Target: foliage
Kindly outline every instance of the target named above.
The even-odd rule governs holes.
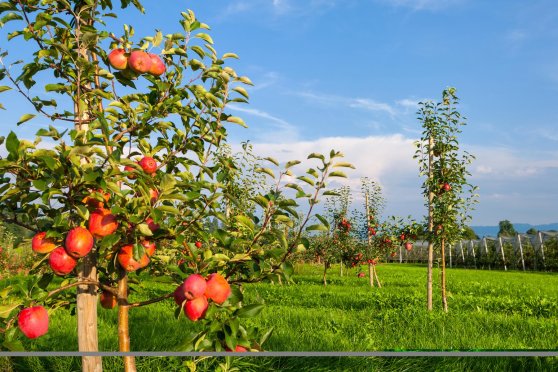
[[[222,273],[233,286],[233,294],[222,306],[212,302],[201,324],[203,328],[183,342],[185,350],[221,350],[241,345],[258,351],[265,338],[241,322],[261,312],[263,304],[243,302],[241,283],[287,277],[293,271],[288,259],[298,248],[308,247],[302,232],[322,229],[322,224],[307,225],[330,177],[346,177],[338,168],[352,166],[337,160],[342,154],[332,150],[328,157],[313,153],[307,158],[319,162],[295,183],[283,183],[285,176],[294,176],[290,168],[301,162],[297,160],[286,163],[276,176],[272,168],[249,169],[243,165],[260,164],[246,144],[243,159],[235,159],[225,148],[228,125],[245,125],[242,119],[227,112],[229,103],[247,103],[248,94],[244,86],[252,84],[249,78],[238,74],[228,64],[230,59],[239,58],[233,53],[217,54],[207,27],[191,10],[179,13],[178,28],[137,39],[133,26],[126,25],[119,35],[106,28],[106,20],[117,17],[109,0],[94,2],[0,2],[1,26],[11,25],[9,39],[23,39],[33,57],[9,64],[9,51],[1,51],[0,80],[9,83],[0,87],[0,93],[14,88],[34,107],[34,113],[23,114],[17,125],[26,125],[37,115],[57,123],[38,130],[34,140],[19,138],[12,130],[2,141],[8,154],[0,160],[0,220],[20,226],[34,233],[45,230],[47,238],[62,246],[70,228],[86,227],[94,209],[103,208],[117,221],[116,232],[96,237],[94,249],[79,263],[93,262],[98,271],[98,278],[88,279],[87,284],[119,295],[119,305],[129,309],[153,304],[171,298],[173,293],[133,303],[127,300],[127,293],[141,290],[141,273],[145,272],[179,285],[191,274]],[[61,282],[55,279],[48,265],[48,255],[36,258],[28,288],[7,287],[2,329],[13,327],[18,309],[40,303],[52,309],[62,308],[74,310],[76,298],[66,290],[86,282],[72,273]],[[160,75],[111,68],[107,50],[119,48],[129,52],[140,50],[152,52],[165,63],[166,71]],[[145,242],[155,243],[158,249],[147,267],[126,273],[117,256],[123,246],[133,245],[133,260],[139,261],[146,253]],[[272,178],[274,187],[246,189],[246,177],[257,171]],[[309,210],[290,237],[283,227],[293,227],[298,203],[295,199],[308,201]],[[19,334],[12,328],[0,335],[4,348],[19,349]],[[123,11],[144,10],[139,1],[120,0]],[[152,157],[157,164],[153,172],[145,170],[139,160]],[[43,92],[33,97],[28,92],[37,90],[37,82],[46,82]],[[291,198],[283,192],[285,188],[296,189],[296,198]],[[231,206],[232,213],[223,213],[222,206]],[[267,158],[276,168],[280,166],[276,160]],[[182,308],[177,306],[174,315],[180,316]]]
[[[499,230],[497,236],[500,237],[514,237],[518,234],[513,225],[509,220],[504,220],[499,222]]]

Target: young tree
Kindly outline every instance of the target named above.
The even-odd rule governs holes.
[[[458,101],[454,88],[448,88],[442,92],[442,102],[435,105],[431,102],[422,103],[418,113],[424,129],[421,139],[416,143],[417,149],[415,156],[419,161],[420,174],[427,177],[423,184],[423,192],[427,200],[428,216],[428,239],[429,243],[427,281],[427,308],[432,311],[432,272],[434,247],[439,247],[441,258],[441,289],[443,310],[447,311],[445,256],[445,244],[452,244],[457,240],[462,238],[467,222],[469,222],[471,209],[477,201],[476,187],[469,184],[467,178],[470,174],[466,168],[475,157],[465,151],[460,151],[459,144],[457,136],[465,122],[456,108]]]
[[[177,317],[184,312],[190,320],[203,323],[203,330],[185,340],[184,350],[260,350],[267,336],[259,337],[255,330],[241,324],[241,319],[257,315],[263,304],[244,304],[241,284],[287,275],[291,268],[288,260],[299,245],[309,246],[302,236],[304,229],[322,229],[321,225],[306,226],[330,176],[344,176],[333,168],[348,166],[337,159],[343,154],[332,150],[328,158],[317,153],[308,156],[320,162],[308,171],[317,181],[301,177],[304,187],[297,185],[297,198],[309,200],[309,211],[289,242],[281,226],[292,224],[297,202],[284,194],[282,179],[298,161],[286,163],[271,191],[257,192],[249,197],[263,217],[259,220],[252,211],[227,215],[220,206],[235,204],[234,186],[226,182],[235,166],[218,155],[227,138],[227,125],[245,125],[242,119],[227,113],[230,102],[247,102],[248,94],[244,86],[252,83],[227,65],[229,59],[238,57],[233,53],[218,54],[204,24],[190,10],[180,13],[177,30],[136,39],[133,26],[126,25],[120,36],[106,28],[106,20],[115,17],[111,0],[70,2],[66,1],[0,1],[0,26],[10,25],[9,39],[26,43],[24,60],[9,63],[9,50],[1,50],[0,80],[10,85],[0,85],[0,93],[14,88],[32,107],[35,112],[22,115],[19,126],[38,116],[57,123],[37,131],[35,141],[19,138],[13,131],[1,138],[8,155],[0,160],[0,220],[23,227],[33,233],[32,247],[39,255],[28,288],[8,287],[11,302],[2,306],[1,336],[2,348],[15,350],[23,348],[15,324],[29,337],[37,337],[46,331],[43,305],[53,310],[77,307],[79,351],[97,351],[97,296],[102,291],[103,306],[118,306],[118,335],[120,351],[130,351],[128,311],[175,297]],[[141,271],[171,277],[177,287],[174,293],[134,303],[128,295],[131,289],[142,291],[127,279],[142,280]],[[41,315],[41,332],[30,333],[25,321],[31,311]],[[102,365],[98,357],[83,357],[83,370],[99,371]],[[139,0],[120,0],[122,11],[144,10]],[[44,81],[44,92],[59,95],[58,101],[39,93],[34,97],[28,92]],[[135,371],[134,357],[124,356],[125,371]],[[176,255],[168,262],[158,258],[158,249]],[[77,296],[67,291],[77,286]],[[275,176],[267,167],[262,172]],[[64,277],[63,281],[53,279],[55,275]],[[41,144],[46,139],[51,145]]]

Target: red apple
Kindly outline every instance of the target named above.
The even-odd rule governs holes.
[[[127,178],[131,180],[136,178],[136,175],[133,173],[137,170],[134,167],[130,166],[125,166],[124,169],[125,172],[128,172]]]
[[[65,242],[65,248],[68,254],[74,258],[78,258],[86,256],[91,250],[93,246],[94,242],[93,237],[90,232],[86,229],[82,227],[76,227],[70,231],[66,237]]]
[[[190,320],[195,321],[204,317],[208,306],[208,302],[205,296],[201,296],[191,300],[187,300],[184,307],[184,311],[186,315]]]
[[[83,203],[89,205],[87,206],[94,209],[98,208],[102,208],[104,206],[104,202],[99,200],[94,197],[90,195],[85,197],[82,201]],[[96,192],[101,194],[105,202],[108,202],[110,198],[110,193],[105,193],[101,190],[96,190]]]
[[[142,240],[141,243],[145,250],[145,252],[150,258],[155,252],[156,248],[156,244],[153,242],[146,240]]]
[[[128,57],[126,51],[123,49],[115,49],[110,52],[108,56],[109,64],[114,68],[118,70],[123,70],[127,68],[128,62]]]
[[[159,193],[157,189],[151,189],[149,190],[150,200],[151,204],[155,204],[159,196]]]
[[[150,75],[158,76],[162,75],[166,70],[166,67],[164,63],[160,57],[154,54],[150,53],[149,52],[149,56],[151,60],[151,66],[149,70]]]
[[[180,306],[182,306],[183,303],[186,299],[184,292],[184,283],[183,283],[177,287],[174,292],[174,299],[176,304]]]
[[[414,245],[410,242],[406,242],[404,245],[404,247],[407,251],[411,251],[413,246]]]
[[[50,253],[49,258],[49,264],[51,268],[56,275],[63,276],[69,274],[74,269],[77,264],[76,259],[69,255],[64,248],[60,246],[55,249]]]
[[[450,184],[446,182],[446,184],[445,182],[442,186],[442,190],[446,192],[447,192],[451,190],[451,186]]]
[[[196,241],[195,243],[195,247],[199,249],[203,246],[202,245],[201,241]]]
[[[356,275],[360,278],[361,278],[365,276],[365,273],[364,272],[360,272]]]
[[[148,174],[152,174],[156,172],[157,170],[157,163],[154,158],[146,156],[141,159],[138,163],[144,171],[144,172]]]
[[[117,255],[118,261],[122,268],[129,272],[135,271],[148,265],[150,261],[149,257],[146,253],[142,256],[139,262],[134,259],[133,254],[133,245],[124,245],[119,251]]]
[[[57,246],[54,241],[50,238],[46,238],[46,232],[39,232],[33,237],[31,242],[33,251],[39,253],[48,253],[54,250]]]
[[[19,328],[25,336],[31,339],[34,339],[43,335],[47,333],[48,329],[49,321],[48,314],[45,308],[41,306],[33,306],[35,307],[26,308],[20,311],[18,315],[18,326]]]
[[[205,296],[218,304],[224,303],[231,293],[231,289],[229,284],[224,277],[217,273],[213,273],[208,276],[207,281],[207,285],[205,293]]]
[[[89,230],[93,236],[98,237],[104,237],[110,235],[114,233],[118,227],[118,223],[115,216],[107,209],[103,208],[99,208],[91,213],[89,218],[88,225]]]
[[[206,291],[207,285],[206,281],[204,277],[198,274],[192,274],[184,281],[183,286],[184,294],[186,299],[191,300],[195,298],[200,297],[204,295]]]
[[[392,252],[390,255],[391,257],[395,257],[396,256],[396,252]]]
[[[153,232],[157,231],[160,227],[160,225],[155,223],[153,219],[150,217],[148,217],[145,221],[147,224],[150,230]]]
[[[245,347],[238,345],[235,348],[235,352],[245,352],[248,350]],[[231,352],[232,350],[227,347],[225,349],[226,351]]]
[[[100,302],[102,307],[106,309],[111,309],[115,307],[117,303],[117,297],[112,293],[108,291],[103,290],[100,296]]]
[[[152,64],[151,59],[148,53],[144,51],[140,50],[136,50],[131,52],[128,58],[128,66],[135,72],[140,73],[145,73],[149,72]]]

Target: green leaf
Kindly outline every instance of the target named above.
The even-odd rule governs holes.
[[[242,215],[239,215],[234,217],[236,221],[240,224],[244,226],[250,230],[253,231],[255,227],[254,223],[251,219],[247,217]]]
[[[322,224],[314,224],[316,225],[311,225],[307,227],[306,226],[306,231],[324,231],[326,232],[330,230],[325,226]]]
[[[301,163],[300,161],[296,160],[291,160],[293,161],[288,161],[285,166],[286,169],[290,168]]]
[[[338,177],[347,178],[346,174],[340,171],[334,171],[329,174],[329,177]]]
[[[162,41],[163,37],[163,35],[161,31],[157,31],[157,32],[152,42],[152,45],[155,47],[159,46]]]
[[[263,309],[266,306],[262,304],[251,304],[243,307],[239,309],[234,314],[240,318],[249,318],[257,316]]]
[[[323,192],[323,195],[326,196],[339,196],[342,195],[337,192],[330,190]]]
[[[334,163],[333,167],[344,167],[348,168],[355,169],[354,165],[350,164],[352,163],[344,162]]]
[[[242,87],[236,87],[231,90],[235,91],[243,96],[248,99],[249,97],[249,95],[246,89]]]
[[[10,132],[6,140],[6,148],[10,155],[11,155],[17,158],[18,154],[19,144],[20,143],[16,135],[13,131],[10,131]]]
[[[25,114],[23,115],[22,115],[17,123],[17,125],[20,125],[30,120],[36,116],[37,115],[31,114]]]
[[[222,58],[223,60],[228,58],[232,58],[239,59],[238,55],[234,53],[226,53],[224,54],[223,54]]]
[[[275,175],[273,171],[269,168],[257,168],[255,172],[264,173],[268,175],[273,178],[275,178]]]
[[[12,88],[8,86],[0,86],[0,93],[6,91],[11,90]]]
[[[264,160],[266,160],[272,163],[277,166],[279,166],[279,162],[275,159],[271,157],[265,157]]]
[[[308,155],[307,159],[315,158],[320,159],[323,161],[325,161],[325,159],[324,155],[317,153],[310,153],[312,154]]]
[[[305,176],[300,176],[296,178],[307,183],[312,186],[313,186],[315,185],[315,181]]]
[[[213,39],[208,34],[204,33],[199,33],[195,35],[195,37],[199,38],[205,41],[210,44],[213,44]]]
[[[0,318],[7,318],[9,317],[11,312],[21,304],[14,304],[0,305]]]
[[[245,123],[240,117],[230,116],[226,119],[226,120],[235,124],[241,125],[243,127],[248,128],[248,127]]]
[[[180,215],[181,213],[181,211],[176,208],[171,206],[170,206],[163,205],[159,206],[155,209],[164,212]]]
[[[137,228],[140,233],[145,236],[152,236],[153,234],[153,233],[149,228],[148,224],[142,223],[137,225]]]
[[[330,225],[326,218],[325,218],[319,214],[315,214],[316,218],[318,218],[323,225],[329,229]]]

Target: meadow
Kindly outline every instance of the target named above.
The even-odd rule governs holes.
[[[382,288],[370,287],[366,278],[358,278],[356,269],[346,270],[342,277],[336,265],[328,271],[328,285],[324,287],[321,280],[322,266],[307,264],[296,264],[292,284],[259,283],[244,286],[246,303],[262,302],[266,305],[261,314],[248,320],[249,324],[265,330],[273,327],[274,331],[264,346],[267,351],[397,351],[558,350],[558,275],[554,273],[537,273],[448,269],[449,313],[441,311],[441,301],[435,288],[434,311],[428,312],[425,304],[426,268],[420,265],[404,264],[383,264],[378,267]],[[198,369],[206,370],[238,368],[242,370],[425,370],[558,370],[557,358],[475,358],[455,357],[433,358],[306,358],[215,358],[198,361]],[[182,317],[177,320],[173,317],[175,306],[173,299],[133,310],[130,315],[132,351],[179,351],[183,339],[199,326]],[[48,334],[36,340],[25,340],[26,349],[36,351],[77,351],[76,318],[65,311],[54,311],[51,316],[51,325]],[[80,358],[59,357],[39,358],[0,358],[0,371],[19,371],[80,370]],[[100,351],[118,351],[117,330],[117,310],[106,310],[99,307]],[[138,370],[153,371],[187,370],[188,358],[138,357]],[[142,280],[143,293],[150,297],[170,293],[174,288],[168,284],[152,280]],[[104,358],[105,371],[120,371],[122,367],[120,358]],[[2,281],[1,286],[26,279],[18,276]],[[439,271],[434,271],[435,284],[439,279]]]

